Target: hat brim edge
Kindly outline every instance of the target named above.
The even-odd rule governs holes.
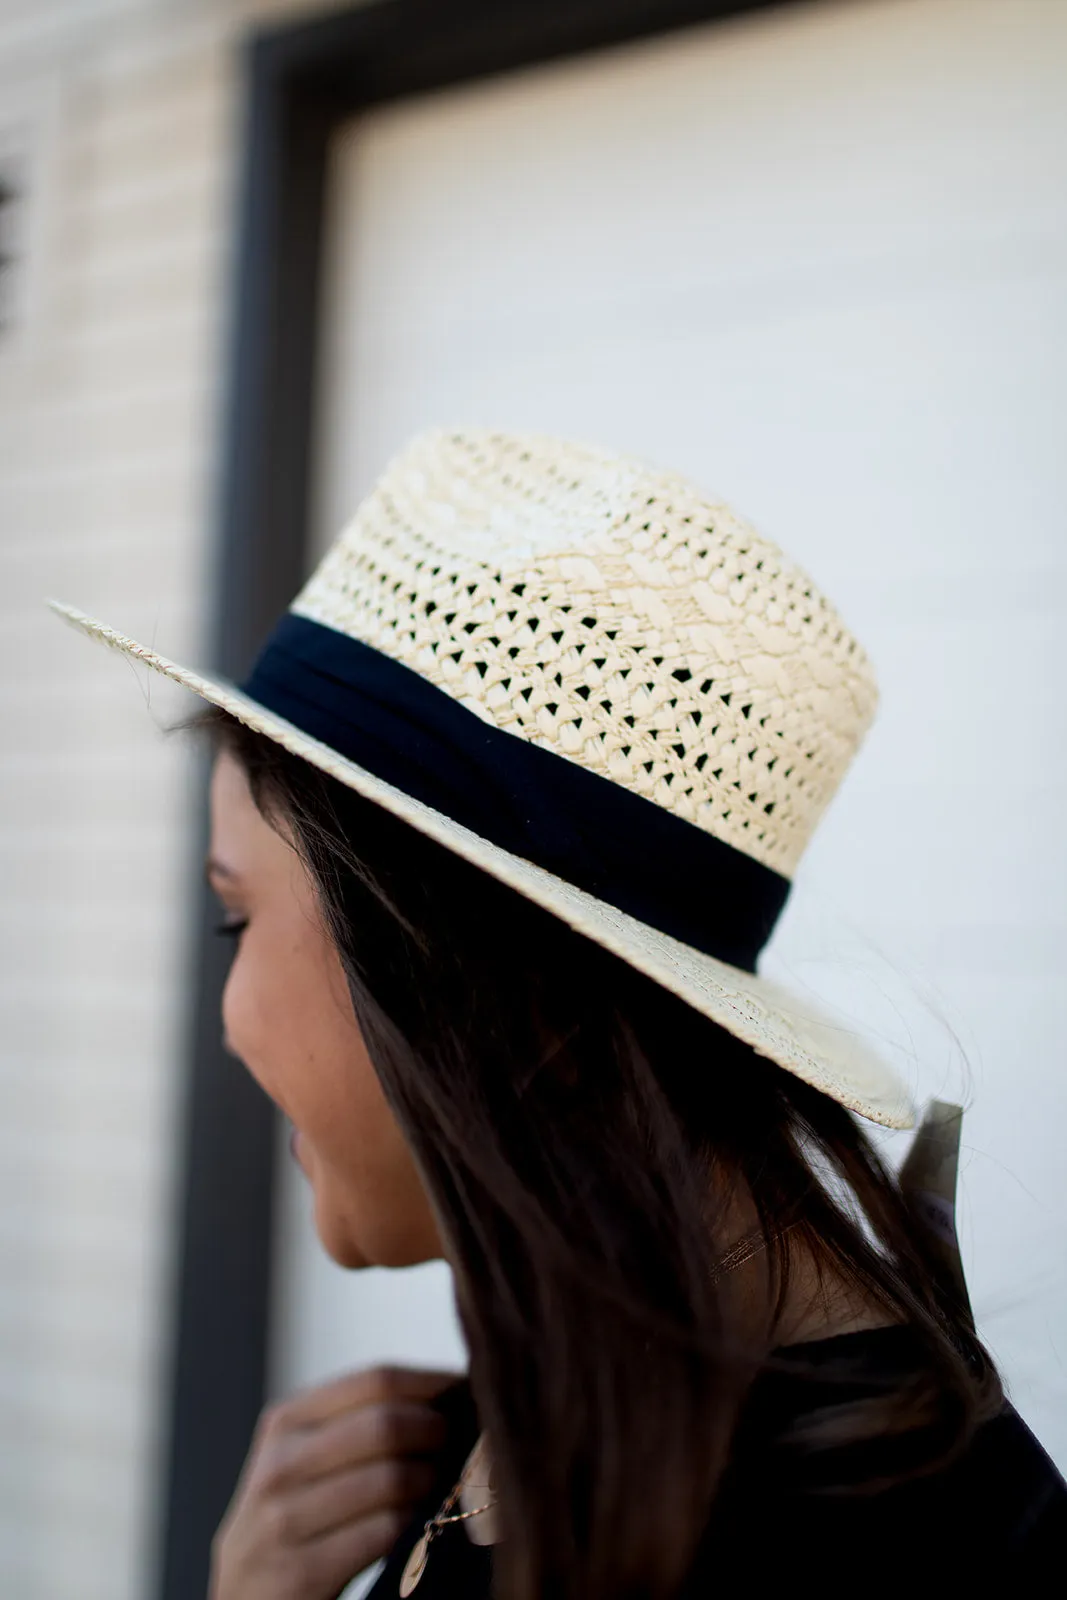
[[[490,874],[649,977],[782,1068],[862,1117],[888,1128],[903,1129],[915,1125],[914,1107],[902,1079],[853,1029],[764,978],[730,966],[677,941],[476,834],[367,771],[256,702],[231,683],[177,663],[75,607],[49,599],[51,610],[85,635],[150,668],[267,737]]]

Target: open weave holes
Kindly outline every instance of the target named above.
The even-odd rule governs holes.
[[[721,504],[709,503],[685,480],[597,450],[549,439],[476,431],[420,435],[392,464],[292,607],[301,614],[358,638],[415,670],[494,725],[551,749],[633,790],[787,876],[791,873],[872,717],[877,695],[868,661],[831,606],[779,550]]]

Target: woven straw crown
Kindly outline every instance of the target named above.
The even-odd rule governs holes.
[[[294,612],[364,641],[417,672],[487,721],[611,779],[789,877],[861,741],[876,706],[875,680],[863,651],[807,576],[727,507],[706,499],[684,479],[590,447],[486,431],[438,431],[422,435],[394,460],[291,608]]]
[[[751,970],[797,862],[871,720],[876,698],[869,663],[836,614],[805,575],[735,515],[674,475],[564,440],[465,430],[425,433],[394,460],[268,641],[245,689],[181,664],[76,608],[52,602],[71,625],[189,689],[558,917],[790,1072],[853,1110],[891,1127],[908,1126],[913,1116],[905,1083],[847,1024]],[[487,811],[465,816],[464,784],[484,782]],[[471,726],[437,690],[486,721],[492,736],[470,741]],[[663,809],[660,815],[633,813],[635,795]],[[588,773],[612,781],[615,793],[588,789]]]

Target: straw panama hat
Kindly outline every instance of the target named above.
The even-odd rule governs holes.
[[[757,975],[754,962],[784,902],[797,862],[870,724],[878,695],[866,656],[828,602],[776,546],[682,478],[600,449],[549,438],[470,429],[429,431],[397,455],[295,600],[243,688],[177,664],[70,606],[50,602],[74,626],[183,685],[513,888],[658,982],[768,1058],[857,1113],[892,1128],[913,1125],[913,1111],[901,1079],[846,1025]]]

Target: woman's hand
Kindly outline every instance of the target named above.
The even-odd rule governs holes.
[[[269,1407],[263,1413],[233,1499],[212,1545],[210,1600],[334,1600],[358,1573],[389,1552],[418,1502],[429,1492],[435,1475],[434,1458],[444,1442],[445,1425],[431,1403],[458,1375],[400,1368],[379,1368],[352,1374]]]

